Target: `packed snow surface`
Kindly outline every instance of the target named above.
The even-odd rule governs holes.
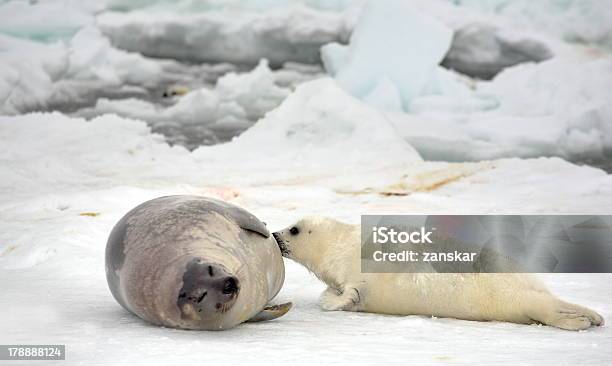
[[[117,220],[137,203],[166,194],[199,194],[220,198],[247,208],[276,230],[305,215],[321,214],[356,223],[362,213],[608,213],[612,208],[612,177],[594,168],[578,167],[558,159],[506,160],[483,163],[426,163],[398,136],[382,114],[346,94],[330,79],[302,85],[275,111],[238,139],[226,145],[204,147],[192,153],[181,147],[169,147],[160,135],[152,135],[145,123],[112,116],[98,117],[89,122],[55,113],[0,118],[0,176],[0,275],[2,286],[0,328],[12,330],[0,333],[0,343],[33,343],[58,343],[67,345],[67,360],[72,364],[163,364],[181,362],[238,362],[248,358],[252,364],[298,364],[354,362],[360,364],[384,361],[389,364],[454,362],[462,365],[483,361],[510,364],[517,362],[603,364],[610,360],[612,334],[607,327],[576,333],[546,327],[496,323],[483,323],[412,316],[402,317],[340,312],[325,313],[317,306],[317,298],[324,286],[303,268],[287,260],[287,281],[276,301],[293,301],[296,307],[286,316],[272,322],[242,325],[227,332],[197,332],[154,327],[127,313],[115,302],[107,288],[104,273],[104,248],[108,233]],[[612,316],[610,275],[550,275],[544,277],[554,292],[566,299],[595,308],[607,318]],[[369,123],[380,125],[380,130],[370,137]],[[346,155],[349,147],[357,156]]]
[[[612,210],[612,176],[601,170],[573,165],[562,159],[605,159],[612,155],[610,91],[612,84],[612,60],[609,53],[609,8],[601,1],[372,1],[372,12],[362,13],[363,1],[201,0],[116,0],[98,1],[50,0],[42,2],[0,1],[0,330],[0,344],[66,344],[68,364],[96,365],[204,363],[301,364],[407,364],[610,364],[612,333],[607,326],[576,333],[540,326],[472,322],[449,319],[321,311],[316,301],[324,286],[302,267],[288,260],[286,283],[275,302],[294,301],[292,312],[272,322],[245,324],[226,332],[181,331],[152,326],[125,312],[107,290],[104,269],[104,246],[112,226],[136,204],[162,195],[193,194],[215,197],[244,207],[277,230],[306,215],[324,215],[357,224],[361,214],[609,214]],[[558,274],[541,276],[554,292],[564,299],[594,308],[609,320],[612,316],[612,274]],[[467,65],[477,65],[486,81],[471,79]],[[321,77],[319,68],[289,61],[324,63],[329,76]],[[187,65],[176,60],[218,61],[222,63]],[[64,113],[26,113],[61,109]],[[200,147],[206,141],[227,143]]]

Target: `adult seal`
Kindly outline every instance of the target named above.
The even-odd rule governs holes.
[[[125,215],[114,227],[108,239],[106,250],[106,274],[109,287],[114,297],[121,306],[143,319],[155,324],[176,328],[202,330],[222,330],[231,328],[243,322],[269,320],[282,316],[290,309],[291,303],[275,306],[265,306],[279,292],[284,280],[284,266],[280,250],[264,224],[244,209],[215,199],[195,196],[169,196],[151,200],[138,206]]]

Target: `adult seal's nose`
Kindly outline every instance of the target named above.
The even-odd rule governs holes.
[[[240,283],[237,277],[233,276],[223,267],[219,265],[208,263],[199,258],[194,258],[187,264],[183,277],[183,284],[178,296],[177,303],[182,319],[200,319],[208,317],[216,313],[223,313],[228,311],[234,304],[238,296],[240,289]]]

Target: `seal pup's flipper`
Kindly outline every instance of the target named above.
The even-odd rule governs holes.
[[[276,305],[267,305],[263,310],[247,321],[248,322],[258,322],[272,320],[280,317],[286,314],[292,307],[292,302]]]

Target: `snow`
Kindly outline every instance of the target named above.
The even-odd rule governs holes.
[[[492,103],[483,113],[481,105],[469,109],[470,103],[460,103],[458,109],[444,99],[432,97],[414,101],[411,110],[419,113],[415,115],[387,113],[388,118],[393,121],[402,135],[427,159],[455,161],[477,160],[516,156],[520,157],[557,156],[574,159],[586,156],[604,158],[612,151],[611,129],[612,111],[609,105],[609,91],[612,84],[612,58],[608,56],[586,61],[573,61],[557,58],[537,64],[524,64],[506,70],[490,82],[476,83],[476,93]]]
[[[551,58],[555,56],[546,44],[531,37],[502,30],[490,24],[471,23],[457,30],[454,35],[452,46],[445,58],[443,64],[444,66],[464,74],[483,79],[491,79],[500,72],[509,67],[527,62],[540,62]]]
[[[241,63],[255,64],[261,58],[269,58],[274,67],[286,60],[314,63],[318,62],[318,48],[336,42],[347,43],[365,1],[335,1],[305,0],[289,2],[275,1],[206,1],[202,2],[184,1],[158,1],[150,2],[117,0],[110,2],[107,12],[98,16],[98,23],[117,47],[158,57],[169,57],[192,61],[205,61],[230,60]],[[492,19],[442,1],[420,1],[412,0],[404,2],[438,19],[455,30],[465,33],[463,37],[457,37],[444,64],[470,75],[489,78],[505,67],[526,61],[540,61],[551,56],[551,40],[543,40],[532,32],[518,31],[515,23],[504,24],[503,29],[498,28],[499,19]],[[474,64],[487,68],[487,72],[483,74]],[[474,29],[478,29],[478,35],[473,34]],[[521,41],[528,41],[524,46]]]
[[[313,130],[315,134],[338,117],[341,127],[354,120],[355,138],[344,129],[334,132],[360,143],[364,137],[360,124],[385,123],[383,116],[345,95],[348,112],[325,101],[333,96],[341,99],[341,89],[329,79],[304,85],[262,124],[273,132],[268,136],[255,129],[220,150],[242,154],[232,161],[216,147],[204,147],[193,153],[179,147],[170,148],[158,135],[151,135],[144,123],[111,116],[100,117],[89,122],[54,113],[0,118],[1,159],[0,206],[0,269],[2,284],[0,327],[12,331],[0,333],[0,343],[31,343],[35,333],[37,343],[67,344],[67,359],[70,364],[163,364],[181,362],[237,362],[248,359],[257,364],[372,362],[383,360],[391,364],[410,362],[432,364],[447,361],[465,365],[485,361],[505,364],[562,362],[590,364],[605,364],[612,356],[609,347],[612,335],[607,327],[572,333],[546,327],[496,323],[483,323],[413,316],[401,317],[339,312],[327,313],[318,309],[317,298],[324,286],[303,268],[287,260],[286,284],[275,301],[293,301],[296,307],[286,316],[269,323],[245,324],[224,333],[183,331],[154,327],[129,314],[114,301],[106,285],[103,262],[104,243],[114,223],[133,206],[148,199],[167,194],[201,194],[225,199],[249,209],[276,230],[307,214],[324,214],[357,223],[361,213],[608,213],[612,207],[612,176],[588,167],[578,167],[558,159],[518,160],[461,164],[413,162],[408,169],[399,159],[384,167],[370,166],[348,158],[346,162],[357,174],[338,174],[332,162],[329,169],[290,169],[290,160],[305,151],[294,139],[308,140],[308,130],[289,137],[280,122],[289,112],[298,117],[291,126],[318,115],[332,115]],[[593,307],[608,318],[612,316],[610,275],[547,275],[547,283],[563,298]],[[321,158],[315,150],[328,151],[330,160],[340,162],[348,145],[335,137],[313,148],[312,160]],[[376,138],[399,148],[399,142],[389,130]],[[279,153],[260,160],[270,145],[280,146]],[[384,195],[391,185],[405,195]],[[378,157],[376,149],[363,149],[362,154]],[[375,183],[365,178],[375,174],[381,179]],[[350,118],[362,113],[368,114],[357,121]],[[325,89],[318,98],[314,90]]]
[[[112,88],[117,89],[131,84],[145,87],[158,82],[163,73],[161,65],[138,54],[125,52],[111,47],[109,41],[101,35],[98,29],[92,26],[86,26],[78,31],[68,43],[56,42],[48,44],[35,42],[23,39],[0,35],[0,114],[15,114],[43,108],[50,104],[59,103],[60,101],[77,99],[77,95],[92,89]]]
[[[226,172],[237,171],[246,171],[255,164],[261,170],[279,171],[275,175],[301,176],[306,170],[312,174],[327,175],[332,171],[336,174],[354,174],[360,171],[422,161],[420,157],[414,149],[395,134],[395,130],[384,118],[380,112],[363,104],[343,91],[334,80],[325,78],[301,84],[278,108],[268,114],[254,126],[228,144],[200,148],[193,153],[202,165],[214,164],[214,160],[221,159],[231,164],[225,168]],[[249,175],[249,181],[257,179]]]
[[[575,165],[563,159],[610,159],[612,149],[611,110],[612,60],[609,51],[608,9],[597,0],[553,2],[463,1],[409,1],[373,1],[360,19],[363,1],[202,0],[124,0],[92,1],[50,0],[43,2],[0,1],[0,315],[0,344],[33,343],[66,344],[69,365],[206,363],[303,364],[321,363],[456,364],[608,364],[612,358],[612,332],[607,326],[576,333],[540,326],[322,311],[316,301],[324,286],[302,267],[288,260],[285,285],[275,302],[294,301],[292,312],[272,322],[242,325],[226,332],[179,331],[152,326],[125,312],[108,292],[104,271],[104,247],[111,228],[128,210],[148,199],[171,194],[195,194],[220,198],[249,209],[275,231],[306,215],[324,215],[357,224],[361,214],[609,214],[612,210],[612,176],[592,167]],[[612,274],[557,274],[541,276],[561,298],[591,307],[611,319]],[[489,81],[476,80],[439,66],[439,62],[467,73],[465,65],[487,66]],[[167,88],[186,92],[161,101],[153,97]],[[183,64],[175,60],[216,60],[221,64]],[[321,60],[330,76],[324,77],[316,64]],[[59,110],[65,113],[26,113],[35,110]],[[225,143],[201,147],[203,141]],[[582,43],[570,45],[558,36]],[[168,138],[173,128],[181,132]]]
[[[82,28],[94,23],[93,13],[101,10],[101,4],[91,0],[46,0],[42,2],[30,1],[1,1],[0,6],[0,33],[42,42],[50,42],[60,40],[68,40]]]
[[[190,12],[201,12],[219,10],[236,10],[263,11],[286,7],[287,2],[283,0],[203,0],[195,2],[191,0],[107,0],[106,2],[108,9],[122,11],[147,8],[156,11],[169,11],[181,13]],[[342,11],[349,7],[355,1],[351,0],[294,0],[293,3],[319,10],[332,11]]]
[[[267,58],[274,67],[288,61],[307,63],[317,63],[319,59],[319,47],[323,44],[334,41],[345,42],[349,34],[352,10],[348,9],[344,12],[331,9],[313,7],[297,2],[281,6],[279,1],[276,5],[262,13],[261,7],[240,7],[224,6],[212,7],[192,5],[188,10],[178,11],[174,4],[172,8],[155,6],[140,8],[128,12],[108,11],[98,16],[96,20],[101,30],[118,47],[149,56],[173,58],[195,62],[230,62],[240,64],[255,64],[262,58]],[[247,4],[257,4],[257,2],[247,2]]]
[[[588,57],[578,50],[561,52],[556,57],[537,39],[482,23],[471,23],[457,30],[451,47],[449,29],[398,0],[385,0],[368,3],[357,23],[348,46],[332,43],[322,47],[322,61],[327,71],[348,92],[386,113],[401,135],[419,151],[426,160],[467,161],[512,157],[559,156],[577,161],[586,157],[603,159],[612,152],[609,98],[612,85],[612,59],[608,54],[594,52]],[[480,72],[483,78],[495,77],[491,82],[468,79],[438,66],[450,46],[451,50],[444,61],[446,65],[465,70],[471,68],[471,76]],[[439,10],[423,7],[436,15]]]
[[[473,8],[486,13],[503,15],[516,21],[522,26],[542,30],[571,42],[597,44],[608,48],[612,47],[612,8],[607,0],[566,0],[562,1],[550,0],[535,1],[525,0],[447,0],[457,5]]]
[[[277,107],[290,93],[290,88],[277,85],[279,75],[271,71],[266,60],[262,60],[258,66],[250,72],[238,74],[233,72],[228,73],[221,77],[213,88],[202,87],[191,91],[177,100],[175,104],[165,107],[161,107],[154,103],[138,99],[110,100],[106,98],[99,98],[94,107],[78,111],[75,115],[89,118],[109,113],[147,121],[154,126],[163,126],[174,125],[181,129],[186,125],[192,125],[205,132],[210,130],[209,135],[214,136],[214,130],[245,130],[268,111]]]
[[[20,110],[26,110],[45,103],[50,98],[53,81],[53,77],[63,72],[67,66],[67,56],[62,46],[58,44],[50,45],[43,45],[30,41],[20,40],[0,34],[0,113],[16,113]]]

